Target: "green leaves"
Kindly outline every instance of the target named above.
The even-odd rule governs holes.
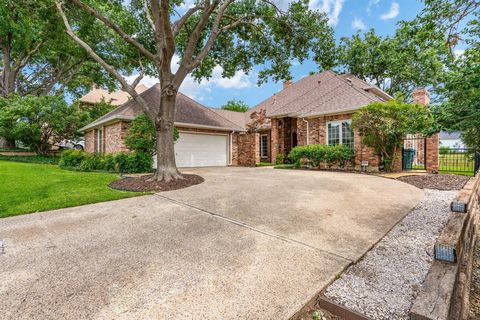
[[[390,170],[394,157],[401,149],[404,137],[408,134],[421,134],[428,135],[434,133],[435,124],[434,119],[430,111],[427,107],[416,104],[409,104],[393,100],[386,103],[376,102],[372,103],[367,106],[360,109],[353,115],[352,122],[353,127],[358,130],[363,141],[366,145],[375,149],[382,157],[385,162],[387,170]]]
[[[227,103],[221,107],[221,109],[239,112],[246,112],[249,110],[249,106],[244,102],[240,100],[236,100],[235,99],[227,101]]]
[[[0,135],[6,134],[3,130],[9,130],[9,137],[15,140],[20,140],[23,144],[39,154],[46,154],[50,149],[52,145],[64,139],[73,138],[77,133],[81,120],[84,115],[78,108],[67,106],[63,97],[48,96],[44,97],[28,96],[23,97],[13,96],[8,99],[0,98],[0,114]]]

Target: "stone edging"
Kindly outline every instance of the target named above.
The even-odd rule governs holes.
[[[410,311],[410,318],[414,320],[432,320],[463,319],[468,312],[468,299],[473,250],[475,242],[475,229],[478,220],[480,197],[480,173],[470,179],[452,203],[448,221],[437,240],[434,248],[435,258],[423,285]]]

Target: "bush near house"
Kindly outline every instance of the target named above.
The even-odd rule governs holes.
[[[62,154],[58,165],[62,168],[72,169],[82,171],[102,171],[122,173],[144,173],[152,171],[153,160],[151,156],[140,152],[122,153],[102,155],[87,153],[80,150],[65,150]]]
[[[290,152],[288,156],[291,162],[295,163],[298,167],[302,161],[306,161],[313,167],[319,167],[323,163],[326,167],[330,168],[336,165],[344,169],[348,164],[352,162],[354,155],[353,149],[345,145],[333,145],[335,146],[327,145],[314,144],[312,145],[307,145],[294,147]]]

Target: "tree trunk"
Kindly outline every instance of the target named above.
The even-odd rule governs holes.
[[[174,147],[174,120],[176,96],[176,91],[172,94],[168,94],[167,90],[162,90],[162,95],[160,101],[160,112],[155,122],[156,132],[156,141],[157,163],[156,173],[153,178],[155,180],[168,182],[172,180],[181,179],[182,177],[177,169],[176,165]]]

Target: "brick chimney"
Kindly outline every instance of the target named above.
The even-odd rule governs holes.
[[[292,85],[293,81],[292,83],[292,80],[286,80],[285,82],[284,80],[283,89],[285,89],[291,85]]]
[[[419,88],[415,90],[412,92],[413,102],[418,104],[426,106],[429,105],[430,101],[430,95],[427,89],[423,88]]]

